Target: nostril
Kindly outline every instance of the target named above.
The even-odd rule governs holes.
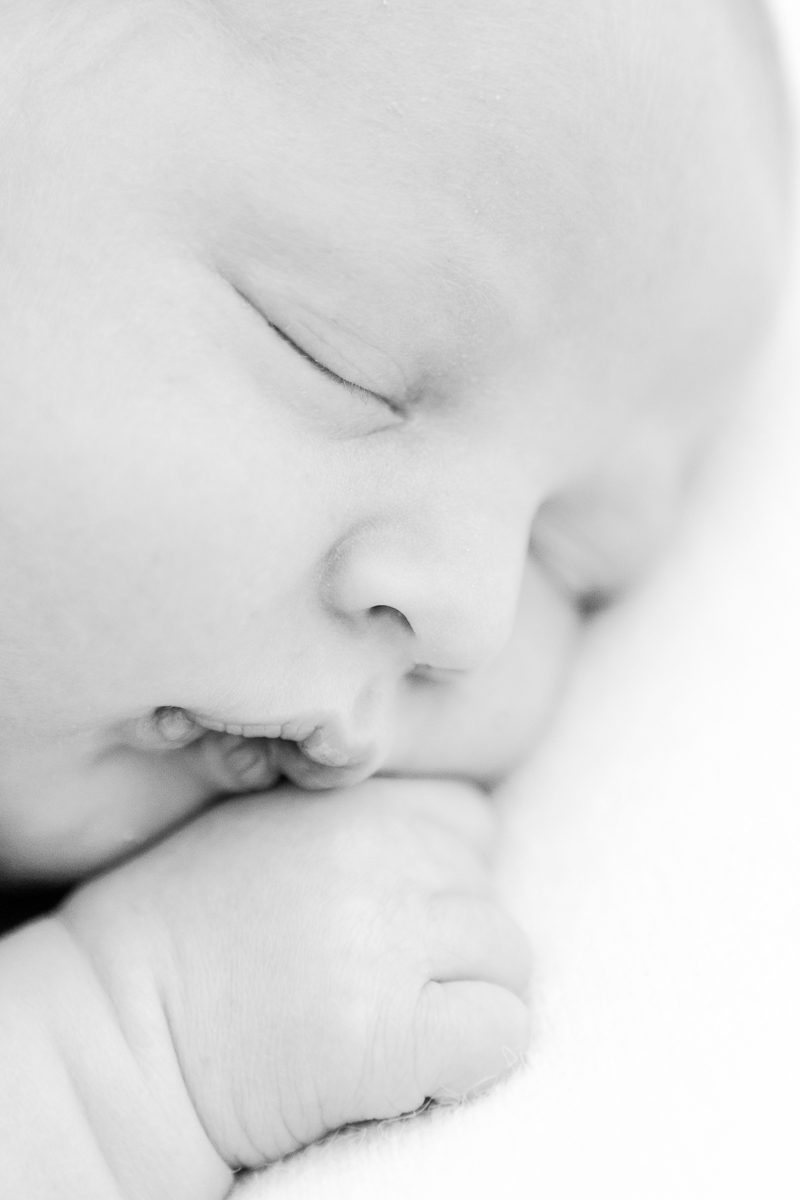
[[[369,615],[379,619],[388,619],[399,624],[407,631],[413,634],[414,630],[410,622],[404,614],[397,609],[390,606],[382,605],[374,605],[369,610]]]
[[[464,670],[456,668],[440,667],[426,663],[418,663],[406,675],[406,680],[424,685],[448,685],[467,674]]]

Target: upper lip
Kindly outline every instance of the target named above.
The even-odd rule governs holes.
[[[376,739],[361,740],[346,730],[343,720],[337,714],[323,713],[303,715],[282,721],[252,722],[225,721],[202,713],[192,713],[192,719],[200,726],[211,731],[243,737],[278,739],[297,743],[308,759],[323,766],[338,767],[352,767],[365,762],[374,756],[376,751]]]

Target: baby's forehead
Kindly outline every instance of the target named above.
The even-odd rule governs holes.
[[[606,62],[631,56],[616,43],[629,37],[602,15],[608,0],[586,3],[579,19],[565,19],[556,3],[519,4],[517,0],[435,0],[408,4],[390,0],[352,0],[345,4],[213,0],[219,44],[241,61],[254,108],[285,131],[284,142],[296,148],[295,162],[276,164],[273,147],[250,145],[252,176],[299,173],[334,212],[337,190],[353,190],[355,206],[382,208],[391,227],[385,194],[414,212],[417,231],[433,247],[446,241],[448,230],[485,257],[510,255],[542,270],[541,256],[586,240],[588,227],[615,210],[620,181],[614,160],[633,151],[640,82],[631,70],[615,75]],[[658,81],[647,81],[652,127],[658,129]],[[361,241],[368,246],[370,227],[364,224]],[[671,96],[673,124],[679,119]],[[324,182],[314,178],[324,168]]]
[[[110,11],[136,17],[140,27],[129,40],[129,59],[152,58],[141,88],[119,102],[164,134],[163,176],[208,212],[242,248],[240,259],[283,261],[294,279],[315,275],[310,288],[331,312],[357,308],[385,309],[390,327],[416,316],[421,328],[455,313],[514,311],[535,328],[541,310],[584,327],[624,303],[637,319],[657,294],[675,296],[694,260],[727,253],[729,233],[718,234],[747,190],[755,141],[733,82],[738,66],[728,0],[576,0],[566,8],[559,0],[354,0],[136,0],[80,0],[100,25]],[[713,212],[713,228],[698,222]],[[148,143],[137,136],[135,154]]]
[[[541,227],[549,221],[548,205],[578,221],[606,214],[603,201],[618,202],[620,190],[650,182],[664,195],[670,171],[685,176],[692,158],[708,159],[709,128],[714,125],[710,92],[725,92],[728,60],[747,56],[764,64],[763,13],[759,0],[637,0],[580,0],[565,7],[562,0],[404,0],[305,0],[194,0],[213,13],[221,40],[263,71],[263,80],[319,125],[340,152],[343,169],[396,171],[399,187],[420,186],[459,198],[518,245],[526,217],[536,210]]]
[[[387,185],[421,201],[420,221],[449,220],[454,208],[515,256],[545,257],[562,250],[575,266],[589,244],[604,241],[613,255],[627,242],[641,259],[654,226],[682,220],[681,208],[691,208],[708,172],[708,208],[713,207],[712,188],[729,168],[720,158],[743,149],[721,146],[738,117],[729,95],[743,55],[743,33],[754,28],[745,15],[759,10],[748,0],[678,0],[666,6],[659,0],[580,0],[566,7],[561,0],[417,0],[350,0],[345,5],[313,0],[299,5],[293,0],[212,0],[222,38],[253,65],[262,83],[324,140],[329,176],[339,175],[366,189],[379,174]],[[758,96],[744,100],[755,111]]]
[[[608,0],[585,3],[566,18],[559,4],[540,0],[520,5],[518,0],[431,0],[409,4],[391,0],[352,0],[342,5],[313,0],[300,5],[288,0],[263,5],[257,0],[213,0],[221,34],[253,63],[263,64],[265,81],[291,97],[299,110],[328,125],[328,135],[341,137],[342,151],[355,128],[375,141],[385,164],[394,156],[400,167],[432,165],[431,183],[444,188],[450,181],[472,204],[498,209],[497,193],[502,190],[503,202],[530,183],[537,163],[541,172],[552,170],[552,160],[582,153],[588,135],[594,140],[595,158],[603,152],[600,144],[618,122],[630,127],[632,110],[627,105],[641,82],[630,71],[609,69],[609,59],[619,66],[636,36],[635,23],[610,16]],[[655,80],[649,79],[650,103],[654,102]],[[586,129],[588,107],[594,128]]]

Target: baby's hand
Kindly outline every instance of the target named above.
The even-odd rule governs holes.
[[[454,783],[374,779],[347,791],[310,795],[289,787],[227,802],[149,852],[81,889],[65,906],[62,919],[93,963],[117,1010],[129,1044],[147,1046],[157,1030],[168,1027],[189,1095],[216,1151],[232,1166],[264,1164],[347,1122],[393,1116],[416,1109],[427,1097],[455,1098],[483,1088],[509,1069],[528,1043],[528,1014],[523,999],[530,957],[524,937],[494,899],[487,863],[496,825],[488,803],[472,788]]]

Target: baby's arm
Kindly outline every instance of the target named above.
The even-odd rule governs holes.
[[[290,787],[227,802],[150,851],[78,890],[58,915],[21,930],[0,943],[3,1080],[1,1132],[0,1194],[39,1197],[219,1200],[229,1188],[231,1168],[264,1164],[349,1121],[393,1116],[418,1107],[427,1096],[463,1095],[503,1074],[527,1042],[527,1010],[520,997],[527,981],[528,953],[524,939],[493,899],[486,863],[495,823],[486,802],[470,788],[450,783],[374,780],[347,791],[310,796]]]
[[[55,917],[38,921],[0,940],[0,1074],[3,1084],[0,1102],[0,1192],[3,1196],[92,1200],[205,1200],[226,1195],[232,1174],[205,1134],[184,1087],[166,1029],[151,1028],[145,1042],[128,1039],[124,1019],[89,959],[62,920]],[[148,1013],[158,1009],[140,997]]]

